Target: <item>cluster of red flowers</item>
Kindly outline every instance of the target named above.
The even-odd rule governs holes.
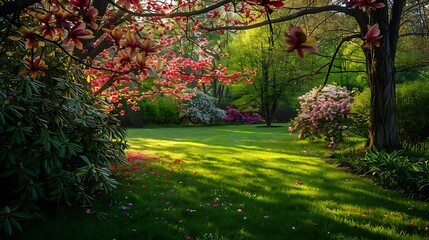
[[[71,0],[65,3],[54,1],[42,1],[36,5],[25,9],[27,16],[34,16],[34,24],[22,25],[14,36],[8,37],[15,41],[24,40],[26,48],[32,49],[31,57],[25,57],[23,65],[25,69],[20,72],[20,76],[29,76],[33,78],[46,75],[48,67],[42,57],[42,50],[38,50],[48,42],[60,45],[71,54],[75,54],[77,49],[82,51],[82,59],[88,58],[90,68],[85,71],[93,89],[98,94],[104,94],[114,106],[109,106],[108,111],[120,106],[118,99],[123,97],[137,109],[136,102],[157,93],[171,94],[188,100],[192,95],[186,89],[187,83],[192,82],[198,86],[209,83],[214,80],[226,83],[230,83],[241,80],[251,82],[251,76],[256,72],[248,70],[231,73],[226,67],[216,64],[213,56],[224,56],[214,44],[208,41],[205,25],[220,27],[226,25],[248,25],[255,22],[264,14],[270,14],[277,9],[284,7],[284,1],[260,0],[241,1],[234,4],[225,3],[204,12],[204,18],[193,19],[189,16],[201,14],[199,9],[204,8],[202,2],[180,0],[176,2],[162,2],[148,1],[144,3],[136,0],[118,0],[101,15],[91,0]],[[302,59],[305,52],[317,52],[317,37],[308,36],[301,27],[290,25],[288,31],[284,34],[288,52],[296,52]],[[381,38],[379,25],[376,23],[368,27],[364,40],[364,48],[380,47],[379,39]],[[350,8],[371,11],[384,7],[384,4],[375,0],[348,0],[345,5]],[[180,47],[185,37],[196,45],[199,56],[193,60],[189,59]],[[154,81],[149,90],[125,88],[132,82],[140,83],[149,78]],[[119,11],[134,12],[126,19],[120,17]],[[236,18],[234,13],[239,13],[242,18]]]

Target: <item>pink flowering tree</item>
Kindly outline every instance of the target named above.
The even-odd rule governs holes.
[[[352,93],[345,88],[337,85],[328,84],[322,88],[318,87],[314,88],[310,91],[298,98],[300,106],[297,117],[291,121],[289,128],[289,132],[298,132],[298,139],[303,139],[308,138],[313,141],[316,138],[321,136],[329,143],[328,148],[334,147],[343,140],[343,130],[348,129],[347,121],[347,117],[350,110],[350,105],[353,101],[351,94]]]

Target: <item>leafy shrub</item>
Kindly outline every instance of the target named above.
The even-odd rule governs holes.
[[[429,120],[428,116],[429,112],[429,82],[408,82],[406,83],[397,85],[397,96],[396,100],[397,104],[398,122],[398,128],[401,138],[403,146],[408,149],[425,147],[424,142],[429,136]],[[370,108],[370,89],[366,89],[355,97],[355,102],[351,105],[352,117],[354,128],[357,132],[368,133]],[[362,134],[366,137],[368,135]]]
[[[247,124],[253,124],[261,121],[262,119],[261,115],[257,114],[259,113],[246,112],[242,112],[237,109],[233,108],[228,108],[227,110],[227,114],[224,120],[230,122],[243,122]]]
[[[139,104],[140,108],[140,112],[144,123],[168,124],[179,123],[179,112],[180,114],[179,108],[175,102],[171,99],[167,97],[158,96],[154,100],[148,99],[144,101]]]
[[[24,79],[2,74],[0,78],[0,166],[2,170],[0,174],[2,198],[0,200],[0,226],[8,236],[15,230],[21,230],[20,221],[31,218],[44,210],[40,207],[49,204],[69,204],[76,202],[85,205],[90,204],[93,199],[92,195],[96,192],[106,192],[112,190],[117,184],[109,169],[110,165],[124,162],[125,138],[126,132],[115,118],[104,112],[104,108],[99,103],[99,99],[95,98],[76,84],[59,78],[45,78],[43,82],[32,79]]]
[[[365,157],[359,157],[355,155],[343,156],[339,159],[341,163],[346,164],[354,169],[359,173],[366,174],[370,174],[379,182],[386,187],[399,189],[401,193],[411,196],[416,196],[420,198],[429,198],[429,160],[424,158],[419,158],[411,159],[408,157],[403,155],[403,151],[396,151],[391,153],[387,153],[383,151],[378,151],[374,149],[374,150],[367,151]]]
[[[159,113],[157,103],[156,104],[153,100],[147,99],[139,104],[140,108],[140,115],[143,119],[143,122],[146,123],[155,123],[158,121],[159,117]]]
[[[300,106],[297,117],[291,121],[289,129],[290,132],[299,132],[299,139],[310,138],[308,139],[313,140],[317,137],[323,136],[325,140],[329,142],[328,147],[333,147],[343,140],[343,136],[342,131],[348,128],[347,123],[347,116],[350,110],[349,104],[353,102],[351,94],[346,88],[341,86],[328,84],[319,91],[320,87],[315,87],[309,92],[298,98]]]
[[[226,115],[226,111],[216,107],[215,103],[216,99],[203,93],[198,91],[194,97],[193,97],[184,104],[185,108],[183,113],[184,117],[188,117],[192,123],[196,123],[201,122],[207,124],[217,119],[224,119]]]
[[[179,109],[177,105],[174,101],[169,98],[163,97],[165,98],[159,98],[158,103],[157,101],[158,111],[158,118],[156,122],[156,123],[161,124],[165,124],[178,123],[179,121]]]
[[[367,138],[369,133],[370,117],[369,113],[370,111],[369,107],[369,103],[371,95],[369,88],[366,88],[360,93],[355,94],[354,98],[354,102],[351,104],[350,108],[351,108],[349,116],[351,124],[350,129],[353,133],[362,137]]]

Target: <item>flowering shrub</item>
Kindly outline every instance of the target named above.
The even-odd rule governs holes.
[[[201,92],[196,92],[195,96],[186,102],[185,107],[184,113],[184,117],[188,117],[192,123],[202,122],[206,124],[216,119],[221,119],[225,118],[226,114],[225,110],[216,107],[215,102],[216,99]]]
[[[231,121],[239,122],[243,122],[249,124],[257,123],[258,122],[262,120],[262,117],[257,113],[245,112],[241,112],[237,109],[233,108],[228,108],[226,118],[225,116],[224,120],[227,121],[233,122]]]
[[[350,111],[350,105],[353,101],[351,94],[346,88],[341,86],[328,84],[319,91],[320,87],[313,88],[311,91],[298,98],[300,105],[298,116],[292,120],[289,129],[290,132],[299,132],[299,139],[310,138],[311,141],[316,137],[323,136],[325,140],[329,142],[328,148],[333,147],[343,139],[342,131],[347,128],[346,122],[347,116]]]

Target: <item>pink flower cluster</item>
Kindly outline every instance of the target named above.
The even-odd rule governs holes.
[[[258,122],[262,120],[262,116],[257,113],[245,112],[241,112],[237,109],[233,108],[228,108],[227,111],[227,115],[224,119],[225,121],[236,122],[243,122],[249,124],[253,124]]]
[[[300,139],[308,138],[313,141],[316,137],[322,136],[325,140],[329,142],[328,148],[335,147],[338,143],[342,141],[343,137],[342,131],[348,128],[346,121],[348,113],[350,112],[350,105],[353,101],[353,97],[351,96],[351,92],[344,87],[328,84],[320,90],[320,87],[313,88],[311,91],[298,98],[300,105],[298,116],[292,120],[289,126],[289,132],[298,132],[299,136],[297,137]]]

